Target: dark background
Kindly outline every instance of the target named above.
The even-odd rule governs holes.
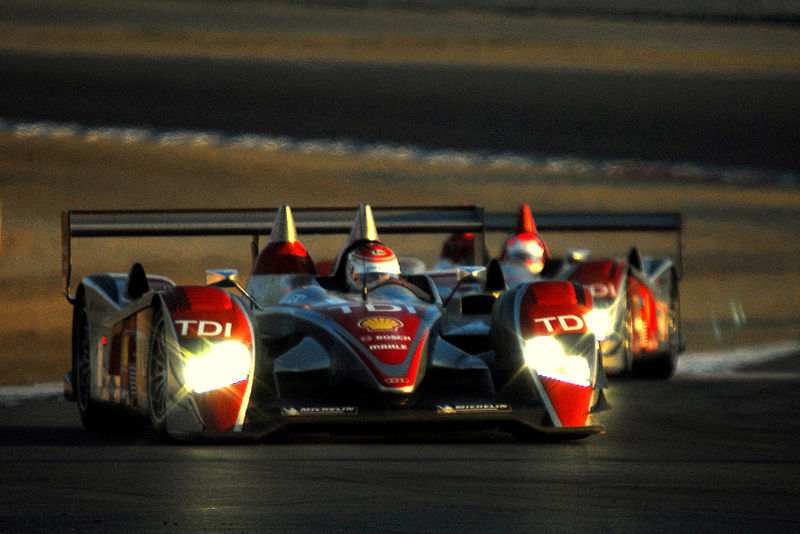
[[[708,165],[752,167],[769,171],[800,173],[800,83],[797,78],[641,72],[607,72],[534,68],[306,63],[237,60],[16,53],[0,53],[0,116],[7,119],[67,121],[88,125],[121,125],[168,129],[216,130],[231,133],[251,132],[307,138],[343,138],[449,148],[573,156],[604,159],[628,158],[656,161],[689,162]]]

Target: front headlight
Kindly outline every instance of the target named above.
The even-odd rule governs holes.
[[[590,377],[591,373],[589,365],[584,357],[577,355],[567,355],[559,342],[553,337],[542,336],[532,338],[525,341],[523,347],[523,356],[528,367],[536,371],[538,375],[547,377],[582,386],[591,386]]]
[[[248,377],[251,365],[250,351],[245,345],[237,341],[228,341],[211,344],[208,351],[202,354],[191,356],[185,361],[184,378],[187,388],[199,393],[221,388],[244,380]]]
[[[603,340],[609,337],[613,331],[613,327],[611,319],[611,309],[599,309],[595,308],[585,315],[585,320],[588,328],[593,332],[594,332],[598,340]]]

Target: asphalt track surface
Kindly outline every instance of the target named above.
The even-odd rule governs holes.
[[[797,356],[727,377],[684,376],[668,381],[613,380],[609,394],[614,409],[602,415],[608,433],[569,443],[520,443],[499,432],[339,437],[311,435],[258,444],[179,444],[159,442],[134,424],[120,433],[90,434],[81,428],[75,405],[60,399],[2,407],[0,418],[0,532],[464,532],[796,532],[800,524],[800,428],[796,416],[798,385]]]
[[[0,118],[19,120],[44,120],[88,124],[281,135],[305,138],[348,139],[473,150],[506,151],[606,159],[623,158],[759,168],[774,171],[800,172],[800,128],[800,84],[794,76],[785,77],[578,70],[574,69],[448,66],[234,60],[207,58],[53,54],[8,51],[0,53]]]

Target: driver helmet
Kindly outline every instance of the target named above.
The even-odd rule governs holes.
[[[511,236],[504,244],[501,256],[501,260],[505,261],[522,263],[532,274],[539,274],[542,270],[544,266],[545,260],[549,255],[547,248],[543,240],[536,233],[526,232]]]
[[[399,262],[395,254],[386,246],[378,242],[368,242],[358,246],[348,253],[346,264],[345,273],[348,286],[351,290],[358,291],[365,285],[375,281],[398,277],[401,273]]]

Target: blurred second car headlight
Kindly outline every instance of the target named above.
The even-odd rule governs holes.
[[[585,317],[586,323],[589,329],[594,332],[598,340],[603,340],[609,337],[613,330],[611,319],[611,309],[594,308]]]
[[[209,350],[201,354],[190,357],[185,361],[184,378],[186,386],[197,393],[201,393],[220,388],[245,380],[250,372],[251,358],[249,349],[243,344],[237,341],[225,341],[210,345]]]

